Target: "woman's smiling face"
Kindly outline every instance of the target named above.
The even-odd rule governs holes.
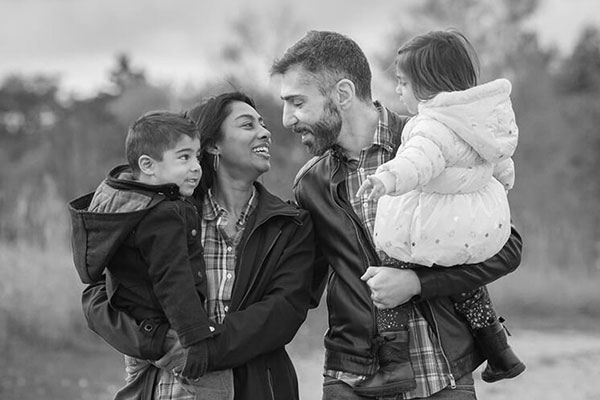
[[[221,125],[222,139],[217,145],[219,149],[219,171],[228,173],[232,176],[246,175],[253,180],[270,170],[271,133],[266,127],[262,117],[253,107],[243,101],[233,101],[228,105],[230,113]]]

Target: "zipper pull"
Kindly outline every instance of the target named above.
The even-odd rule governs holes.
[[[453,374],[449,374],[450,384],[451,389],[456,389],[456,382],[454,378]]]

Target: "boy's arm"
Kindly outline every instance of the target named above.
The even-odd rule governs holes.
[[[147,214],[140,222],[136,230],[136,244],[145,263],[152,286],[152,291],[169,323],[176,332],[183,346],[188,347],[215,334],[215,327],[210,322],[204,308],[200,293],[206,294],[206,280],[203,253],[198,234],[192,237],[192,231],[199,232],[200,226],[190,225],[190,211],[182,201],[164,201]],[[188,246],[188,242],[194,244]]]

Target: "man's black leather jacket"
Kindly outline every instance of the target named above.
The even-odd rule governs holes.
[[[344,371],[362,375],[371,375],[377,368],[374,355],[373,339],[376,335],[375,311],[367,285],[359,279],[368,266],[381,264],[368,231],[362,225],[349,203],[344,180],[346,176],[345,165],[339,152],[333,149],[309,161],[299,173],[294,184],[294,193],[300,206],[310,212],[314,223],[318,254],[314,278],[313,306],[317,305],[326,284],[329,327],[324,340],[326,349],[325,368],[329,370]],[[510,238],[504,247],[497,255],[482,263],[448,268],[414,268],[420,280],[422,291],[418,299],[414,300],[439,340],[453,378],[457,379],[477,368],[485,360],[476,348],[472,336],[464,319],[455,312],[453,303],[448,296],[468,291],[489,283],[515,270],[520,265],[522,244],[520,235],[513,229]],[[399,146],[401,131],[407,119],[388,112],[390,129],[393,133],[395,146]]]

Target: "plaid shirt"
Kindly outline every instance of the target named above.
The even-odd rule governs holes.
[[[216,202],[210,189],[204,199],[202,207],[202,240],[204,248],[204,253],[208,291],[208,297],[206,307],[209,318],[218,323],[222,323],[229,309],[232,291],[235,278],[236,254],[248,217],[257,206],[258,199],[255,187],[236,224],[236,233],[229,237],[225,231],[229,216],[226,210]],[[187,390],[175,376],[169,371],[161,370],[159,374],[160,378],[155,388],[155,400],[196,400],[196,395]]]
[[[428,397],[443,389],[451,383],[450,375],[446,361],[439,342],[418,308],[413,306],[413,310],[409,326],[410,340],[409,344],[411,361],[417,385],[415,390],[398,395],[397,399],[409,399],[421,397]],[[379,121],[373,139],[373,144],[360,152],[359,159],[346,159],[348,175],[346,181],[346,186],[349,200],[357,215],[372,236],[376,210],[376,202],[369,202],[355,196],[355,194],[368,175],[374,174],[378,166],[394,157],[394,146],[392,140],[392,134],[388,127],[388,111],[378,103],[375,103],[380,115]],[[325,375],[341,380],[353,386],[366,377],[340,371],[325,370]]]

